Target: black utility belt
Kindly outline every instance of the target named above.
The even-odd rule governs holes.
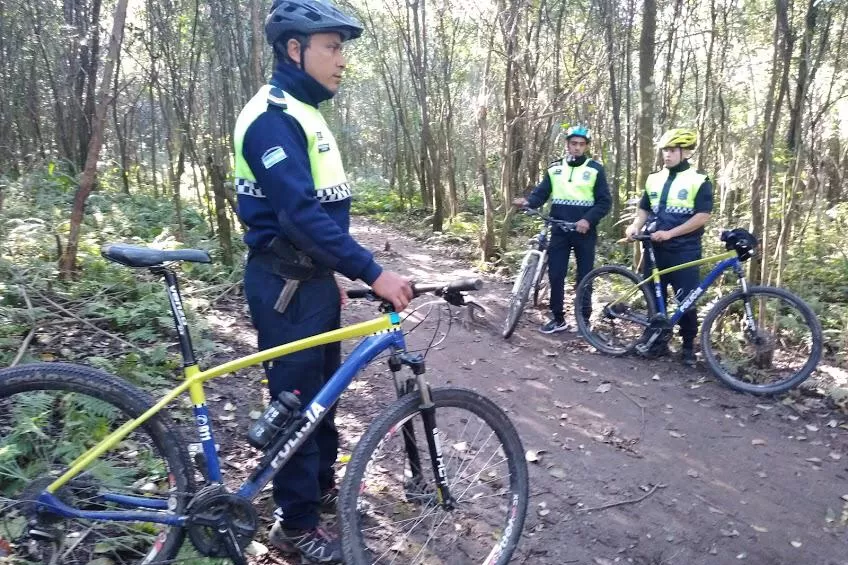
[[[309,256],[293,247],[290,243],[274,238],[264,249],[251,249],[247,260],[257,262],[261,268],[267,272],[275,274],[286,280],[292,280],[301,281],[332,276],[332,269],[315,264]]]

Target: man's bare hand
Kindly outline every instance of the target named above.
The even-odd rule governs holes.
[[[516,207],[522,208],[527,206],[528,202],[526,198],[520,197],[519,198],[515,198],[512,202],[512,204]]]
[[[379,277],[375,280],[371,286],[373,292],[382,298],[392,303],[397,312],[404,310],[413,297],[413,292],[410,284],[409,279],[391,271],[383,271]]]
[[[641,228],[632,224],[627,227],[625,231],[625,235],[628,240],[633,241],[633,239],[639,232]]]
[[[582,219],[575,223],[576,230],[578,233],[583,234],[587,233],[591,229],[591,225],[586,219]]]
[[[668,231],[663,230],[654,232],[651,236],[651,240],[654,242],[663,242],[673,238],[672,234]]]

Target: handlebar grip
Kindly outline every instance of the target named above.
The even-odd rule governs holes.
[[[447,285],[446,290],[454,292],[461,291],[474,291],[481,290],[484,284],[482,279],[478,278],[462,278],[451,282]]]
[[[355,299],[360,299],[369,296],[372,292],[371,288],[365,287],[359,288],[349,289],[346,292],[348,298]]]

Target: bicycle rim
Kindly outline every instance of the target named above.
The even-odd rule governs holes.
[[[446,512],[436,500],[434,476],[418,406],[420,399],[415,395],[388,419],[382,418],[374,424],[374,435],[363,439],[363,451],[350,462],[343,488],[342,507],[346,562],[357,564],[500,564],[507,563],[521,534],[528,499],[527,470],[520,441],[508,419],[490,402],[470,391],[443,390],[434,392],[436,415],[448,483],[456,503],[455,509]],[[420,473],[415,472],[405,451],[405,425],[413,427],[415,451],[421,463]]]
[[[718,303],[705,319],[702,346],[705,361],[722,380],[735,389],[756,394],[773,394],[783,392],[799,384],[811,374],[821,357],[822,342],[820,325],[809,307],[795,296],[781,289],[757,287],[745,294],[738,292],[728,296]],[[746,303],[750,305],[752,317],[746,313]]]
[[[642,336],[653,313],[653,301],[644,286],[634,293],[627,294],[639,280],[635,274],[625,268],[612,266],[601,268],[589,273],[579,284],[575,299],[575,313],[581,335],[594,347],[604,353],[611,355],[622,355],[632,350]]]
[[[65,373],[60,369],[47,377],[43,372],[26,374],[13,386],[0,377],[0,553],[4,546],[11,563],[59,563],[67,565],[153,563],[167,563],[182,543],[183,529],[154,523],[101,521],[66,518],[38,510],[33,500],[81,454],[122,424],[136,416],[143,407],[138,398],[125,398],[117,404],[103,381],[94,381],[83,387],[75,378],[92,376],[83,367],[81,373]],[[165,446],[174,440],[157,421],[139,428],[97,460],[83,473],[55,493],[61,501],[77,509],[123,511],[142,510],[121,505],[103,497],[105,493],[155,499],[175,510],[183,509],[184,501],[175,493],[190,489],[185,466],[176,448]],[[47,532],[53,541],[38,540],[31,535],[34,529]]]

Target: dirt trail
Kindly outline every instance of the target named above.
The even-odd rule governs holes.
[[[842,523],[843,495],[848,495],[846,414],[830,409],[816,399],[773,400],[737,394],[713,380],[705,369],[686,369],[675,362],[609,358],[588,351],[576,334],[564,333],[549,337],[535,331],[543,312],[527,311],[515,335],[506,342],[498,334],[510,284],[489,279],[475,299],[489,310],[486,322],[453,325],[449,340],[427,356],[428,374],[433,384],[454,384],[479,390],[506,409],[518,428],[526,449],[539,452],[539,463],[531,463],[531,503],[524,538],[513,562],[540,564],[679,564],[848,565],[848,533]],[[450,250],[426,245],[383,226],[358,219],[353,230],[358,240],[377,251],[379,263],[418,279],[445,281],[461,276],[479,276],[466,264],[450,257]],[[348,450],[376,411],[393,395],[384,364],[370,366],[341,401],[339,419]],[[243,315],[233,309],[222,311],[227,343],[240,353],[249,352],[255,340]],[[246,466],[240,446],[247,423],[233,422],[221,442],[233,473]],[[259,402],[259,393],[237,378],[215,384],[220,400],[231,398]],[[375,316],[375,305],[356,301],[344,311],[347,323]],[[433,332],[426,325],[408,339],[410,347],[426,345]],[[269,553],[254,563],[288,563]],[[551,512],[539,514],[541,502]]]

